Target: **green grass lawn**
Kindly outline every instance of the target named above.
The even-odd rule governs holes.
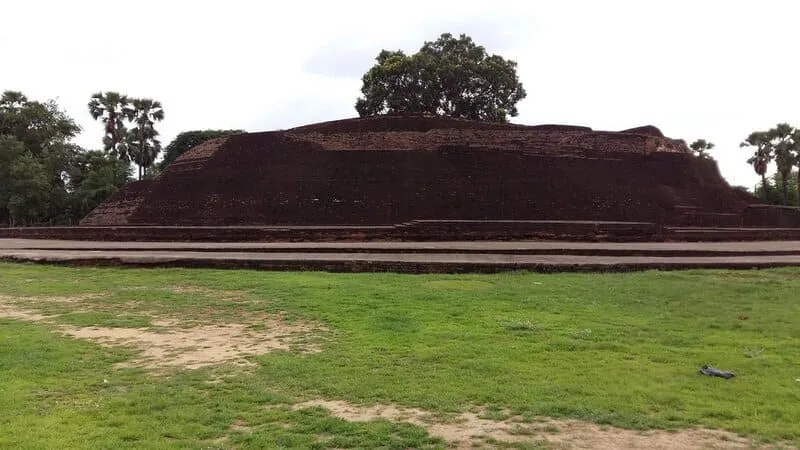
[[[800,443],[800,270],[643,272],[622,274],[570,274],[422,275],[298,273],[212,270],[72,268],[30,265],[0,264],[0,299],[53,318],[43,323],[0,317],[0,448],[244,448],[442,447],[447,444],[418,426],[390,421],[351,422],[337,418],[320,408],[292,409],[290,404],[313,399],[335,399],[357,404],[391,404],[428,410],[444,416],[482,407],[485,415],[572,418],[611,426],[638,429],[721,428],[767,442]],[[57,326],[143,328],[160,329],[153,317],[176,316],[188,324],[229,322],[249,316],[286,311],[286,321],[301,320],[323,324],[320,352],[307,354],[283,350],[249,358],[255,364],[245,369],[228,363],[194,370],[157,370],[117,365],[136,357],[137,349],[106,346],[52,332]],[[696,369],[706,363],[738,374],[731,380],[700,376]]]

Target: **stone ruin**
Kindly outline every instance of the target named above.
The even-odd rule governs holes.
[[[243,134],[211,140],[183,154],[156,179],[131,183],[83,219],[81,226],[196,226],[215,227],[246,226],[367,226],[395,225],[415,221],[494,221],[593,221],[655,224],[659,226],[700,227],[799,227],[800,216],[793,210],[762,206],[754,196],[731,188],[721,176],[715,162],[694,157],[683,141],[667,138],[655,127],[648,126],[617,132],[595,131],[586,127],[554,125],[530,126],[476,122],[430,117],[394,117],[390,116],[327,122],[281,131]]]

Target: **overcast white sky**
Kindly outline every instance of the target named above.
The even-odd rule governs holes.
[[[346,0],[275,2],[234,0],[189,2],[142,0],[123,2],[103,0],[4,1],[0,31],[0,90],[19,90],[36,100],[55,99],[85,129],[77,143],[89,148],[100,147],[102,127],[92,122],[85,107],[92,92],[109,90],[161,100],[167,116],[160,128],[165,144],[181,131],[210,128],[237,128],[260,131],[355,116],[354,103],[359,93],[361,77],[381,49],[403,49],[411,53],[443,32],[466,33],[489,51],[514,60],[529,97],[519,104],[520,115],[512,122],[528,124],[560,123],[584,125],[603,130],[618,130],[646,124],[656,125],[668,136],[690,141],[702,137],[718,145],[713,154],[729,182],[753,187],[757,179],[745,162],[749,152],[737,146],[748,133],[784,121],[800,127],[800,60],[798,56],[800,3],[792,0],[648,0],[457,1],[411,0],[392,2]]]

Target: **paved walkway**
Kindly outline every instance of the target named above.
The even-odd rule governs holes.
[[[289,269],[310,269],[340,271],[457,272],[527,269],[545,271],[673,269],[688,268],[747,268],[789,266],[800,266],[800,241],[785,241],[710,243],[586,243],[574,242],[367,242],[341,243],[206,243],[98,242],[0,239],[0,259],[15,261],[30,261],[84,265],[88,264],[109,265],[250,268],[282,270]]]
[[[453,241],[431,242],[237,242],[132,242],[19,239],[0,239],[0,250],[13,249],[52,249],[74,250],[81,249],[104,250],[186,250],[277,251],[336,250],[340,251],[359,250],[371,251],[380,250],[403,251],[489,251],[538,250],[561,249],[574,250],[689,251],[733,252],[771,252],[790,251],[800,254],[800,241],[756,241],[734,242],[635,242],[631,243],[550,241]]]

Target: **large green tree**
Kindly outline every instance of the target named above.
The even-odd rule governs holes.
[[[15,222],[24,223],[61,221],[69,198],[66,186],[66,174],[73,157],[79,149],[69,142],[81,130],[53,101],[41,102],[28,99],[24,94],[14,91],[5,91],[0,98],[0,222],[6,223]]]
[[[160,102],[149,99],[134,99],[131,103],[133,108],[131,115],[133,127],[127,134],[127,146],[133,161],[139,168],[138,177],[140,181],[152,166],[161,150],[161,144],[157,138],[159,134],[155,128],[155,123],[164,120],[164,112]]]
[[[180,133],[166,146],[163,159],[159,166],[162,171],[165,168],[186,151],[211,139],[244,133],[244,130],[194,130]]]
[[[792,172],[785,183],[781,174],[778,170],[772,176],[768,177],[766,187],[763,185],[756,186],[754,194],[760,198],[764,199],[765,203],[776,205],[800,205],[800,198],[798,192],[798,176],[800,172],[796,171]],[[788,183],[788,189],[784,192],[783,185]]]
[[[48,176],[43,165],[30,152],[26,151],[15,159],[10,167],[10,195],[8,199],[7,206],[10,216],[10,221],[12,225],[43,222],[47,217],[52,187],[48,182]]]
[[[94,207],[114,192],[129,179],[129,164],[103,152],[87,152],[71,142],[81,129],[52,101],[39,102],[31,100],[21,93],[7,90],[0,98],[0,223],[16,225],[43,224],[73,224]]]
[[[23,143],[21,142],[12,135],[2,134],[0,137],[0,220],[4,223],[14,223],[9,208],[9,204],[11,197],[15,194],[12,175],[12,168],[16,163],[27,151]]]
[[[463,34],[457,38],[445,32],[436,41],[425,42],[418,52],[408,56],[404,52],[383,50],[376,58],[377,63],[363,76],[362,97],[357,100],[356,109],[361,116],[416,114],[423,114],[482,121],[505,122],[511,117],[518,116],[517,103],[526,97],[526,93],[517,75],[517,63],[497,55],[489,55],[483,46],[477,45],[470,37]]]
[[[60,110],[54,101],[41,102],[29,100],[23,93],[15,91],[5,91],[0,98],[0,135],[10,135],[16,137],[36,157],[51,153],[58,153],[60,145],[77,135],[81,130],[79,126],[61,110]]]
[[[131,170],[130,165],[102,151],[79,152],[72,164],[68,176],[70,197],[69,216],[74,221],[83,217],[101,203],[114,194],[128,182]]]

